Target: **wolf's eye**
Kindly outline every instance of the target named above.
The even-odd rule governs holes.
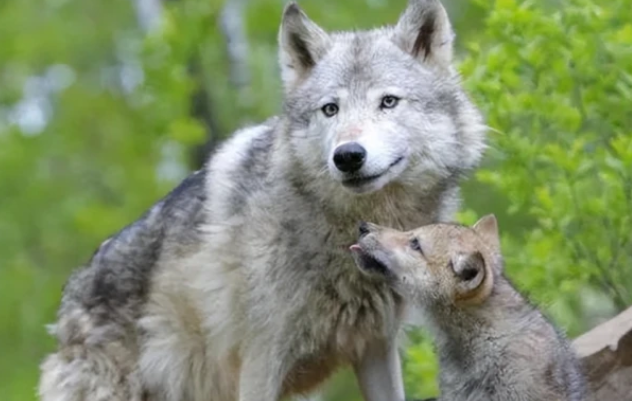
[[[325,116],[328,117],[332,117],[337,114],[339,109],[337,104],[333,103],[326,103],[321,109]]]
[[[400,99],[398,97],[391,95],[387,95],[382,98],[380,106],[381,109],[391,109],[397,106],[398,103]]]
[[[411,249],[420,253],[423,255],[423,251],[420,244],[418,239],[417,238],[413,238],[410,242],[410,247]]]

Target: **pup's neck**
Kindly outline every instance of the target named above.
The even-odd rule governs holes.
[[[514,287],[501,274],[495,277],[495,284],[489,297],[480,304],[463,306],[455,305],[439,305],[427,311],[430,315],[432,330],[442,363],[448,361],[467,366],[471,360],[477,360],[479,355],[497,347],[499,342],[505,343],[518,336],[526,335],[535,319],[540,319],[540,315]]]

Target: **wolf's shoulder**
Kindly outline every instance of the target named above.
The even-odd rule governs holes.
[[[207,191],[208,195],[207,208],[209,212],[209,223],[225,222],[235,216],[241,214],[253,195],[267,189],[270,185],[270,173],[275,163],[274,149],[277,138],[282,133],[281,120],[275,117],[260,124],[240,129],[224,142],[210,158],[207,165]]]
[[[220,145],[215,153],[211,155],[207,164],[207,168],[214,179],[218,178],[214,172],[216,171],[220,173],[230,170],[237,170],[241,167],[253,167],[257,162],[261,163],[264,161],[263,157],[268,155],[272,147],[276,136],[279,132],[280,120],[278,117],[273,117],[260,124],[245,127],[240,129],[235,132]]]
[[[267,162],[278,122],[278,118],[272,118],[260,124],[240,129],[224,141],[210,157],[203,168],[192,173],[162,199],[157,202],[139,218],[104,241],[94,253],[87,264],[73,273],[65,285],[60,313],[76,307],[102,315],[107,320],[112,319],[111,313],[123,313],[134,316],[138,314],[147,297],[152,279],[159,261],[164,258],[173,259],[184,258],[196,252],[204,242],[202,231],[210,213],[216,204],[211,198],[223,198],[217,194],[210,195],[209,187],[229,185],[235,194],[230,204],[235,208],[257,186],[267,171]],[[217,199],[226,204],[226,200]]]

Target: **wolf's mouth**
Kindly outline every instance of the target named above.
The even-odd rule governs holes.
[[[386,274],[389,272],[388,268],[385,263],[380,260],[374,256],[364,250],[361,246],[357,245],[351,245],[350,250],[354,253],[356,262],[360,268],[368,272],[372,272],[382,274]]]
[[[383,171],[381,173],[367,176],[356,176],[348,178],[342,181],[342,185],[350,187],[359,187],[367,184],[381,177],[390,171],[390,169],[399,164],[405,159],[402,155],[393,162]]]

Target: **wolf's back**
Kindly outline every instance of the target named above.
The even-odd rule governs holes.
[[[60,315],[75,307],[84,308],[88,311],[100,310],[113,313],[122,308],[130,308],[142,303],[147,294],[152,273],[157,262],[165,251],[184,254],[194,251],[199,245],[201,241],[198,228],[204,219],[204,202],[206,198],[204,189],[205,171],[200,170],[193,173],[184,180],[170,193],[157,203],[140,218],[105,241],[94,254],[87,266],[74,273],[65,286]],[[126,312],[134,314],[138,311],[129,310]]]

